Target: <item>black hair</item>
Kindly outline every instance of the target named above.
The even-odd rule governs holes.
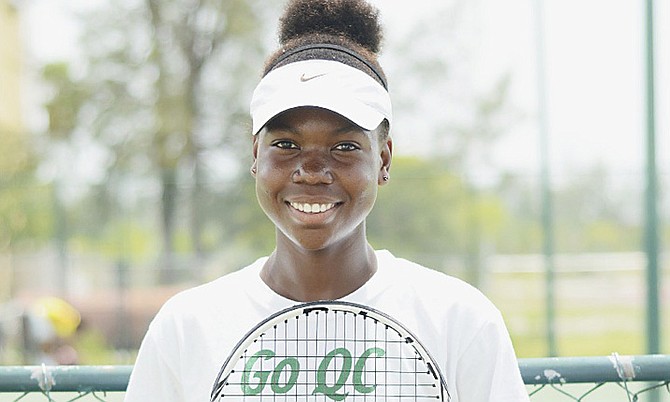
[[[280,48],[267,59],[263,73],[265,75],[275,68],[292,62],[315,59],[334,60],[359,69],[387,87],[386,77],[378,61],[383,35],[378,10],[364,0],[289,0],[280,21],[278,36]]]
[[[363,0],[289,0],[280,21],[278,36],[280,48],[266,60],[263,76],[276,68],[293,62],[316,59],[321,60],[334,60],[358,69],[366,73],[388,89],[386,76],[378,61],[383,35],[378,9]],[[384,120],[382,124],[382,137],[387,137],[390,128],[388,121]]]

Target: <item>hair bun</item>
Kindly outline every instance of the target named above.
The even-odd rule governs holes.
[[[382,35],[382,31],[379,19],[379,13],[377,9],[363,0],[290,0],[279,25],[279,41],[283,45],[290,41],[307,35],[332,36],[345,38],[376,54],[380,50]]]

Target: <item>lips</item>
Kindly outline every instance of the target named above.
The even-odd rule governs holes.
[[[309,203],[289,202],[289,205],[293,208],[301,212],[311,214],[316,214],[325,212],[333,208],[337,204],[333,203]]]

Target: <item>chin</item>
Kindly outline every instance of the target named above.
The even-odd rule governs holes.
[[[338,242],[337,240],[332,238],[319,235],[309,236],[311,235],[307,234],[301,237],[292,236],[288,236],[288,240],[297,248],[310,252],[316,252],[325,250],[332,246],[336,245]]]

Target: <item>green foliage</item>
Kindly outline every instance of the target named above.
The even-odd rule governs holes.
[[[167,257],[175,252],[204,253],[206,247],[213,247],[212,230],[208,232],[209,244],[204,244],[206,220],[201,202],[207,199],[206,182],[217,172],[216,157],[238,143],[246,129],[239,116],[246,115],[247,97],[258,77],[248,72],[261,67],[263,27],[258,18],[260,2],[242,0],[193,2],[181,0],[167,3],[154,0],[106,3],[82,19],[84,29],[82,52],[86,61],[77,78],[73,78],[64,63],[46,66],[43,76],[54,92],[46,108],[51,119],[47,149],[55,141],[71,139],[75,132],[79,143],[94,144],[108,155],[105,176],[113,185],[91,186],[90,191],[101,191],[102,197],[113,210],[123,203],[123,189],[141,182],[153,181],[161,186],[157,215],[163,252]],[[100,218],[115,219],[114,215],[104,214]],[[65,143],[74,152],[75,143]],[[264,9],[274,8],[263,4]]]
[[[78,115],[82,105],[85,100],[89,95],[87,90],[73,80],[70,74],[69,67],[66,63],[53,63],[44,67],[42,74],[43,78],[54,93],[45,106],[49,119],[48,134],[55,139],[68,139],[72,134],[78,123]]]
[[[392,168],[391,180],[387,186],[383,187],[380,191],[376,206],[367,222],[369,238],[373,244],[403,253],[413,253],[418,251],[443,253],[449,250],[454,251],[457,247],[456,243],[459,236],[455,232],[456,222],[459,218],[460,202],[456,199],[462,184],[458,179],[431,163],[415,158],[395,158]]]
[[[48,148],[62,144],[75,154],[75,140],[93,143],[108,154],[102,179],[81,192],[80,198],[66,202],[69,236],[79,248],[109,256],[124,255],[134,261],[154,257],[160,249],[168,253],[210,255],[224,249],[265,255],[274,246],[274,229],[256,203],[253,182],[247,172],[249,149],[247,101],[266,51],[261,38],[265,36],[264,12],[276,19],[278,4],[243,0],[164,3],[152,0],[107,3],[93,15],[85,15],[82,51],[86,62],[78,66],[77,75],[63,62],[44,67],[43,76],[53,93],[46,105],[50,121],[49,135],[41,148],[46,159]],[[413,43],[390,43],[385,54],[406,54],[388,73],[404,78],[394,83],[398,116],[416,116],[440,102],[450,113],[432,114],[429,119],[406,119],[412,129],[425,131],[434,156],[425,158],[395,157],[391,182],[380,190],[378,203],[368,221],[368,231],[372,244],[439,268],[446,256],[460,256],[475,268],[481,255],[488,252],[517,253],[539,252],[542,240],[536,184],[515,176],[502,176],[496,185],[477,184],[478,166],[490,167],[486,153],[517,119],[507,102],[510,79],[504,75],[481,93],[467,90],[468,82],[454,82],[468,74],[463,68],[455,70],[454,52],[427,52]],[[639,226],[624,209],[625,197],[611,197],[604,171],[580,175],[555,191],[558,250],[577,251],[591,249],[613,251],[638,247]],[[32,176],[36,160],[22,136],[10,135],[7,141],[10,151],[0,154],[0,245],[18,237],[46,239],[54,233],[56,200],[49,186],[36,185]],[[441,38],[447,28],[422,24],[411,37]],[[447,16],[458,19],[446,6],[436,11],[436,21]]]
[[[217,206],[217,212],[212,211],[211,216],[219,217],[217,224],[226,226],[227,230],[226,242],[236,248],[247,250],[256,255],[266,255],[274,249],[275,241],[275,227],[268,219],[258,204],[255,192],[255,182],[250,175],[246,174],[233,185],[234,190],[227,193],[222,199],[222,203]]]
[[[37,245],[46,243],[53,234],[53,215],[52,192],[49,186],[36,184],[29,176],[25,182],[18,180],[11,180],[0,189],[0,250],[13,248],[23,243]]]
[[[103,365],[118,361],[115,357],[115,352],[112,347],[108,343],[103,334],[92,328],[88,328],[81,331],[77,334],[73,343],[73,347],[77,350],[79,359],[79,364],[84,365]],[[129,364],[126,362],[120,362],[120,364]]]
[[[257,204],[253,180],[248,173],[250,150],[247,109],[249,96],[258,78],[267,44],[263,42],[276,17],[281,3],[258,0],[190,1],[131,0],[105,3],[94,14],[83,16],[82,64],[53,63],[42,68],[42,77],[50,92],[45,108],[49,118],[49,131],[40,137],[0,128],[0,254],[40,248],[54,239],[68,246],[66,252],[97,255],[114,262],[128,262],[132,268],[161,265],[163,256],[213,267],[206,274],[212,278],[273,250],[276,230]],[[425,157],[394,157],[390,184],[381,188],[376,206],[367,222],[371,244],[437,269],[447,269],[445,260],[454,257],[465,264],[471,283],[495,283],[489,290],[506,317],[513,317],[510,327],[520,357],[544,356],[543,282],[517,277],[505,283],[495,282],[493,273],[482,279],[487,254],[539,254],[542,249],[539,184],[532,172],[501,176],[482,185],[479,168],[497,171],[489,156],[492,147],[519,118],[507,101],[511,78],[504,74],[488,88],[472,88],[467,47],[458,49],[458,23],[463,23],[458,7],[448,2],[435,9],[434,22],[417,25],[404,43],[389,41],[384,52],[394,94],[395,132],[417,136],[424,144]],[[600,165],[586,171],[576,171],[553,189],[556,252],[638,251],[642,236],[640,183],[624,183]],[[573,323],[573,332],[559,336],[562,354],[639,353],[642,337],[638,326],[585,334]],[[88,150],[80,144],[92,144],[106,154],[98,181],[78,182],[54,172],[52,150],[59,150],[72,159]],[[112,359],[110,347],[101,334],[92,331],[79,339],[83,363],[106,363]],[[568,312],[559,305],[559,323],[584,315],[592,322],[622,320],[614,311],[600,310],[599,316],[587,314],[595,307],[585,302]],[[75,197],[63,198],[61,189],[70,184],[81,189]],[[43,183],[35,174],[39,164],[49,176]],[[670,227],[666,224],[661,238],[670,241]],[[192,277],[198,279],[198,268],[194,263]],[[431,46],[417,46],[417,38]],[[495,294],[496,288],[513,298]],[[639,317],[639,309],[626,315]],[[520,286],[510,293],[510,283]]]
[[[70,242],[72,249],[80,253],[92,253],[100,255],[107,258],[111,261],[116,261],[123,260],[135,264],[140,264],[145,263],[158,254],[159,247],[155,229],[146,226],[137,221],[119,220],[115,220],[104,226],[103,232],[97,236],[93,237],[89,235],[72,235]]]
[[[584,240],[587,243],[582,246],[587,250],[614,251],[623,251],[628,248],[633,250],[641,237],[641,229],[629,226],[615,220],[605,220],[599,219],[588,223],[583,229]]]
[[[432,266],[445,256],[450,255],[462,256],[472,252],[478,253],[481,246],[491,240],[499,230],[501,222],[505,214],[500,200],[492,195],[477,191],[450,171],[439,159],[395,158],[392,167],[392,178],[388,185],[381,189],[376,206],[368,220],[368,234],[373,245],[389,249],[401,255],[411,256]]]
[[[644,283],[644,271],[633,266],[623,270],[607,271],[606,258],[602,257],[596,260],[597,267],[584,267],[585,273],[565,265],[555,275],[556,296],[555,327],[558,353],[562,356],[608,355],[614,352],[633,355],[645,353],[645,335],[643,330],[645,309],[644,296],[640,286]],[[504,314],[518,357],[543,357],[547,355],[546,330],[545,273],[541,270],[526,272],[509,272],[499,271],[490,273],[485,292]],[[670,322],[663,322],[662,334],[670,333]],[[669,272],[661,278],[664,282],[670,279]],[[588,270],[599,267],[606,270]],[[618,258],[616,253],[610,258]]]
[[[0,152],[0,251],[8,249],[22,241],[39,242],[45,241],[50,236],[51,208],[51,191],[49,186],[40,185],[33,176],[37,163],[37,157],[26,133],[9,130],[3,130],[0,134],[2,145],[2,152]]]

